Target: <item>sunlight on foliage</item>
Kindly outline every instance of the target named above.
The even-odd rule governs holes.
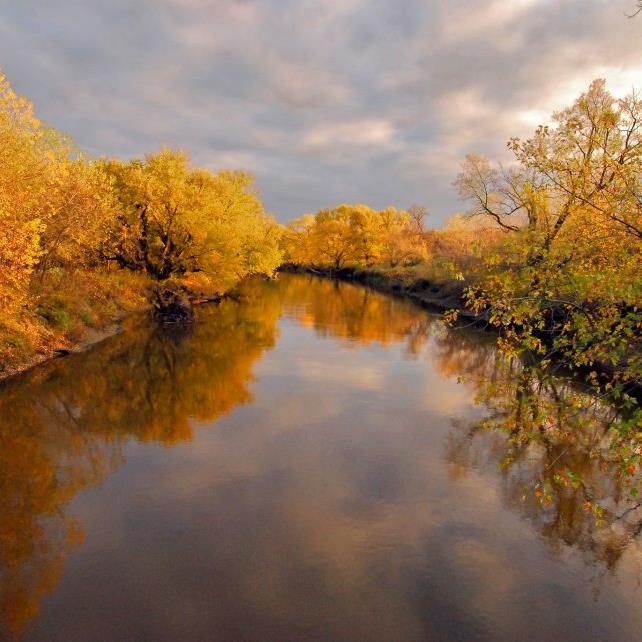
[[[265,212],[248,173],[223,171],[218,174],[191,167],[186,153],[167,150],[125,163],[117,160],[87,160],[68,139],[39,122],[29,101],[16,95],[4,76],[0,75],[0,344],[0,372],[9,370],[36,353],[49,354],[55,348],[66,348],[81,339],[87,327],[102,327],[127,311],[144,307],[156,290],[180,290],[188,299],[221,294],[249,274],[272,274],[281,262],[280,229]]]

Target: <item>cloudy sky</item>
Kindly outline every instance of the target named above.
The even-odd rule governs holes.
[[[642,89],[642,15],[632,21],[624,17],[633,0],[0,0],[0,65],[18,92],[32,98],[42,119],[68,133],[91,155],[133,157],[166,145],[187,149],[196,164],[213,168],[242,168],[254,172],[267,207],[280,221],[339,202],[365,202],[374,206],[423,204],[428,207],[434,225],[461,208],[451,184],[463,156],[470,151],[506,159],[505,143],[509,136],[527,134],[553,110],[569,102],[596,77],[605,77],[614,93],[626,93],[634,85]]]

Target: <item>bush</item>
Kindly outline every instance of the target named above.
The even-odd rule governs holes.
[[[42,301],[36,310],[37,314],[43,318],[49,323],[60,329],[65,330],[69,328],[71,321],[70,315],[66,308],[65,302],[59,297],[51,297]]]

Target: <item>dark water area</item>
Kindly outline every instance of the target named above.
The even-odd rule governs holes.
[[[0,388],[0,639],[33,641],[295,641],[534,640],[541,641],[642,640],[642,517],[620,488],[606,461],[586,450],[582,439],[517,450],[508,444],[506,433],[483,426],[489,417],[503,416],[514,397],[514,372],[496,353],[493,336],[464,328],[446,331],[436,317],[410,303],[349,284],[300,275],[282,275],[277,281],[245,283],[238,298],[198,309],[198,323],[182,329],[141,322],[87,352],[60,359],[12,380]],[[554,486],[545,503],[532,492],[536,483],[567,461],[583,471],[587,487]],[[602,500],[608,511],[603,526],[584,507],[587,493]],[[562,400],[580,394],[561,381],[550,416],[560,418]]]

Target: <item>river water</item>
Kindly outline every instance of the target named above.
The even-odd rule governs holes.
[[[597,468],[576,443],[509,453],[505,432],[483,427],[486,418],[499,416],[511,394],[511,375],[496,353],[492,336],[465,328],[444,330],[437,316],[407,302],[352,285],[298,275],[281,275],[277,281],[245,283],[236,298],[198,309],[198,321],[192,328],[160,327],[135,318],[127,330],[84,353],[60,359],[7,382],[0,390],[0,639],[46,641],[289,641],[326,640],[383,641],[444,640],[633,641],[642,639],[642,553],[634,511],[619,521],[617,511],[626,507],[604,465]],[[586,469],[594,489],[613,510],[613,518],[602,528],[583,507],[585,490],[562,484],[545,503],[532,492],[537,480],[567,457]]]

